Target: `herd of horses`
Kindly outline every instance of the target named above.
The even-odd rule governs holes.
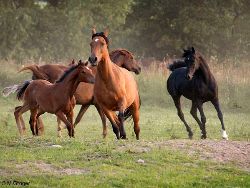
[[[131,52],[124,49],[119,49],[109,52],[108,30],[98,33],[92,28],[92,40],[90,44],[91,53],[87,62],[80,61],[76,64],[74,60],[68,65],[47,64],[40,66],[36,65],[32,65],[24,67],[20,71],[30,70],[33,73],[32,80],[26,81],[15,89],[18,99],[23,101],[23,105],[15,108],[14,114],[18,130],[21,136],[25,133],[26,129],[22,114],[30,110],[30,118],[29,123],[33,135],[41,135],[44,131],[44,125],[40,116],[46,112],[57,115],[58,129],[58,136],[61,136],[61,130],[65,127],[61,125],[61,121],[65,124],[70,137],[74,137],[74,129],[90,105],[95,106],[102,120],[103,132],[102,132],[104,139],[107,134],[107,126],[106,117],[110,122],[117,139],[127,139],[124,127],[124,121],[130,117],[133,119],[135,136],[139,139],[140,130],[139,121],[139,112],[141,101],[136,81],[131,73],[140,74],[141,68]],[[222,138],[228,139],[223,120],[223,115],[220,108],[218,96],[218,87],[215,79],[209,68],[203,56],[192,47],[184,50],[182,59],[175,61],[167,67],[171,72],[167,82],[167,89],[172,98],[177,109],[177,114],[185,126],[190,140],[193,136],[193,132],[185,120],[181,107],[180,99],[182,95],[193,102],[190,113],[197,122],[201,130],[201,138],[206,140],[206,118],[203,109],[203,103],[210,101],[214,106],[217,112],[222,128]],[[76,104],[81,106],[80,110],[74,122],[73,123],[74,112],[73,110]],[[198,118],[197,111],[200,113],[200,119]]]

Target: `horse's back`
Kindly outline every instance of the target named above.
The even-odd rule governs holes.
[[[47,64],[39,67],[45,74],[49,76],[49,80],[53,83],[58,79],[59,79],[62,74],[63,74],[66,69],[68,69],[68,66],[66,66],[58,64]]]

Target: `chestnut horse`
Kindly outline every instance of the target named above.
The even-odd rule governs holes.
[[[140,131],[139,122],[139,116],[140,100],[137,85],[135,80],[133,76],[129,71],[118,66],[111,61],[108,50],[108,44],[107,31],[99,33],[96,33],[95,28],[92,31],[92,40],[90,44],[91,48],[91,56],[88,58],[92,66],[97,66],[96,81],[94,85],[94,97],[98,105],[99,105],[106,116],[110,121],[112,125],[113,130],[116,135],[117,139],[121,138],[126,140],[126,134],[124,128],[124,120],[130,116],[134,117],[133,118],[134,124],[134,131],[138,140]],[[115,111],[119,112],[117,117]]]
[[[185,61],[179,60],[175,62],[168,67],[172,72],[167,81],[167,89],[174,101],[179,117],[184,124],[188,133],[190,139],[194,134],[184,118],[184,115],[181,109],[180,98],[182,95],[186,98],[192,101],[192,105],[190,113],[197,122],[201,130],[202,134],[201,138],[206,140],[206,126],[205,128],[206,118],[203,109],[203,103],[210,101],[214,106],[217,112],[222,128],[222,136],[224,139],[228,139],[228,136],[226,132],[223,119],[223,115],[220,108],[218,96],[218,87],[216,81],[205,60],[203,56],[192,47],[184,51],[183,56]],[[197,109],[200,111],[201,121],[197,115]]]
[[[103,137],[106,137],[107,133],[106,117],[105,116],[96,102],[93,100],[94,96],[94,85],[82,82],[84,83],[80,83],[75,93],[76,104],[82,105],[80,110],[76,118],[74,125],[76,126],[80,121],[82,117],[91,104],[95,106],[101,118],[103,127]],[[29,70],[33,72],[32,79],[44,79],[54,83],[60,76],[68,67],[63,65],[53,64],[47,64],[41,66],[33,65],[27,66],[21,69],[19,72],[26,70]],[[134,58],[132,53],[124,49],[116,49],[111,52],[110,55],[114,63],[130,71],[136,72],[134,74],[139,74],[141,72],[141,68]],[[58,121],[58,136],[61,136],[61,131],[62,127],[60,125],[60,121]],[[96,72],[96,67],[90,67],[94,75]],[[39,124],[41,124],[40,129],[43,130],[43,124],[40,118]],[[68,65],[70,66],[74,65],[74,61]]]
[[[29,110],[31,111],[30,120],[30,127],[32,131],[33,135],[38,135],[37,118],[42,114],[46,112],[56,115],[60,120],[64,122],[67,127],[69,136],[74,138],[73,115],[73,110],[75,103],[74,94],[80,82],[84,82],[93,83],[95,78],[91,70],[83,63],[80,60],[77,65],[73,66],[67,70],[55,84],[53,84],[46,80],[36,80],[25,82],[23,86],[17,93],[17,97],[20,101],[21,98],[24,102],[22,106],[16,107],[14,114],[16,120],[17,126],[21,135],[24,128],[24,123],[21,117],[23,113]]]

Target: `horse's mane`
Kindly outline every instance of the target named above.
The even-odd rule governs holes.
[[[174,70],[182,67],[186,67],[187,66],[184,60],[182,59],[176,59],[178,60],[174,60],[173,63],[168,65],[167,67],[170,71],[174,71]]]
[[[66,70],[65,71],[63,75],[56,81],[56,83],[60,83],[61,82],[72,72],[81,64],[76,64],[78,65],[73,66]]]

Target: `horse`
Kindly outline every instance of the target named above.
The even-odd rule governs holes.
[[[191,129],[185,120],[181,107],[180,101],[181,95],[188,99],[192,101],[191,114],[198,124],[201,130],[201,139],[207,139],[205,123],[206,125],[206,117],[203,110],[203,103],[210,101],[216,109],[218,117],[221,123],[222,129],[222,136],[224,139],[228,139],[228,136],[226,132],[223,119],[223,115],[220,107],[218,95],[218,88],[217,83],[206,61],[203,56],[192,47],[184,51],[183,56],[184,60],[180,60],[173,63],[174,64],[169,65],[169,70],[173,71],[170,75],[167,81],[167,89],[172,98],[177,109],[177,113],[179,117],[184,124],[188,133],[189,138],[192,139],[193,133]],[[197,115],[197,109],[200,111],[201,121]]]
[[[111,123],[113,131],[118,139],[126,139],[126,133],[124,127],[124,120],[132,116],[134,124],[134,130],[137,141],[139,138],[140,129],[139,122],[139,117],[140,99],[137,84],[133,76],[129,71],[118,66],[111,61],[108,50],[108,31],[97,33],[93,27],[92,32],[92,40],[90,44],[91,48],[91,54],[89,60],[92,66],[97,66],[96,81],[94,85],[94,98],[95,100]],[[116,115],[115,111],[118,111],[118,116]]]
[[[91,70],[87,67],[87,63],[82,63],[80,60],[77,65],[73,66],[66,71],[65,72],[56,83],[53,84],[46,80],[36,80],[26,81],[21,88],[17,93],[18,100],[24,100],[23,105],[15,108],[14,114],[19,132],[22,137],[24,127],[24,123],[21,117],[24,112],[30,110],[31,114],[29,123],[33,135],[38,135],[38,130],[37,121],[38,117],[46,112],[56,115],[60,120],[64,122],[67,127],[69,136],[74,138],[73,114],[73,110],[75,103],[74,94],[80,82],[94,83],[95,78]]]
[[[76,100],[76,104],[82,105],[80,110],[75,120],[74,125],[75,127],[79,123],[85,112],[86,112],[90,105],[94,105],[96,108],[101,118],[103,127],[103,137],[105,138],[107,134],[106,118],[98,105],[93,98],[94,94],[94,88],[93,84],[90,84],[82,82],[79,85],[74,95]],[[27,66],[22,68],[19,72],[29,70],[33,72],[32,78],[33,80],[38,79],[44,79],[54,83],[66,69],[70,66],[74,65],[74,59],[68,66],[55,64],[48,64],[40,66],[34,65]],[[140,74],[141,68],[137,61],[136,62],[132,53],[125,49],[117,49],[110,52],[110,56],[113,62],[119,66],[124,68],[135,73],[136,74]],[[62,128],[59,120],[58,122],[58,136],[61,137],[61,132]],[[43,131],[43,125],[41,119],[39,119],[39,128]],[[90,67],[94,75],[96,72],[96,67]]]

